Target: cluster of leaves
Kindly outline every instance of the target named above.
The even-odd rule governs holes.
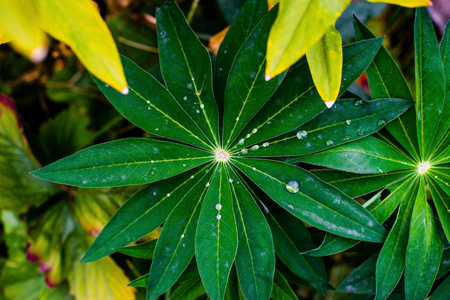
[[[264,0],[248,0],[236,17],[220,47],[213,74],[209,55],[174,2],[165,3],[157,12],[158,40],[161,68],[165,86],[125,57],[121,58],[131,93],[124,96],[96,78],[97,84],[117,110],[130,121],[155,137],[123,139],[93,146],[33,172],[35,176],[57,183],[85,187],[105,187],[150,184],[130,198],[115,214],[83,258],[83,262],[92,262],[117,251],[152,260],[149,274],[137,279],[130,285],[147,287],[147,299],[155,299],[174,285],[173,300],[182,297],[194,298],[206,292],[211,299],[222,299],[232,293],[241,293],[243,297],[261,299],[295,297],[287,281],[308,285],[324,293],[328,288],[322,256],[346,250],[359,242],[384,243],[377,264],[377,298],[386,299],[401,276],[406,256],[408,297],[424,298],[432,287],[441,258],[443,243],[425,197],[425,181],[430,182],[426,172],[431,164],[446,163],[444,147],[436,155],[440,160],[429,160],[433,142],[427,142],[430,133],[437,146],[446,135],[448,125],[442,109],[444,102],[443,74],[431,69],[443,65],[439,54],[424,56],[423,49],[433,49],[433,43],[437,44],[426,9],[417,10],[416,41],[418,66],[417,135],[413,140],[410,126],[405,130],[405,118],[414,118],[412,97],[396,65],[381,45],[382,39],[375,37],[356,20],[357,36],[361,41],[343,47],[342,82],[338,100],[332,109],[326,109],[315,87],[306,61],[302,60],[289,70],[268,81],[265,77],[267,39],[278,10],[277,5],[268,12]],[[306,162],[357,173],[377,173],[374,181],[334,171],[311,172],[281,161],[286,156],[292,162]],[[365,101],[345,91],[367,69],[374,100]],[[392,192],[383,202],[378,195],[362,206],[349,197],[367,194],[385,186]],[[328,233],[321,247],[316,249],[309,232],[301,220]],[[125,247],[164,224],[158,240],[130,247]],[[388,234],[382,225],[401,202],[399,217]],[[417,274],[407,270],[418,263],[423,266],[433,259],[434,267]],[[432,250],[422,251],[420,242],[424,236]],[[377,134],[384,140],[371,136],[386,126],[393,137],[384,132]],[[448,215],[437,209],[442,223],[447,222]],[[354,280],[350,277],[347,291],[352,291]],[[423,91],[437,87],[442,93]],[[338,182],[339,189],[323,181]],[[407,250],[405,239],[411,231]],[[414,230],[409,231],[409,220]],[[426,228],[419,226],[425,220]]]

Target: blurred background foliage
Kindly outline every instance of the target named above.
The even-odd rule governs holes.
[[[148,272],[148,261],[119,254],[88,264],[79,264],[81,257],[119,206],[139,188],[85,189],[58,185],[35,179],[28,172],[93,144],[126,137],[144,136],[144,132],[120,116],[99,91],[89,74],[69,47],[55,39],[50,39],[47,59],[36,65],[5,44],[0,45],[0,156],[0,299],[99,299],[145,299],[143,289],[125,286],[132,280]],[[95,2],[111,32],[120,54],[128,57],[162,81],[159,69],[155,19],[155,12],[163,0],[99,0]],[[336,23],[345,44],[354,40],[352,21],[353,13],[378,35],[386,35],[385,45],[398,62],[412,89],[414,77],[413,28],[414,10],[408,8],[358,1],[349,6]],[[178,2],[202,42],[210,49],[212,60],[227,27],[243,4],[243,0],[187,0]],[[347,252],[325,258],[330,285],[338,286],[351,271],[370,256],[370,250],[357,253]],[[435,0],[430,10],[438,32],[442,34],[450,9],[441,1]],[[322,299],[321,294],[299,284],[295,291],[300,299]],[[363,75],[350,90],[365,99],[368,94],[367,79]],[[350,294],[329,292],[325,299],[350,299]],[[158,229],[136,243],[141,243],[157,239]],[[204,293],[200,286],[196,294]],[[292,279],[291,286],[297,285]],[[176,292],[171,295],[174,300]]]

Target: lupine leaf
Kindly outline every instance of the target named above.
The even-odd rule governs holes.
[[[450,196],[444,192],[440,186],[436,184],[435,180],[427,180],[434,203],[445,234],[448,240],[450,241]]]
[[[375,299],[386,299],[394,289],[400,279],[405,266],[408,239],[411,216],[415,199],[423,195],[418,194],[419,186],[419,180],[415,180],[413,185],[408,189],[402,201],[400,208],[398,212],[397,219],[384,244],[378,259],[376,269],[376,295]]]
[[[383,99],[368,101],[353,99],[341,99],[336,102],[332,108],[324,111],[312,120],[304,125],[295,130],[296,131],[268,141],[266,145],[258,145],[258,151],[249,151],[248,154],[244,153],[238,153],[239,156],[250,156],[254,157],[259,156],[271,157],[276,156],[298,156],[313,153],[363,138],[377,131],[404,112],[412,105],[410,101],[395,99]]]
[[[426,8],[417,8],[414,31],[416,72],[416,90],[417,94],[416,105],[417,116],[416,123],[419,148],[423,160],[427,160],[430,153],[430,149],[440,122],[442,114],[437,113],[443,109],[445,87],[444,86],[444,76],[443,67],[433,24]]]
[[[362,207],[340,191],[325,183],[310,173],[300,168],[280,162],[267,160],[240,159],[232,161],[236,166],[274,200],[290,213],[302,220],[321,229],[335,234],[353,239],[375,242],[381,242],[386,234],[384,228]],[[296,193],[289,192],[286,186],[289,182],[293,187],[287,187]]]
[[[244,127],[254,115],[269,99],[278,87],[285,76],[285,72],[267,82],[264,75],[264,69],[266,61],[266,43],[268,34],[277,12],[277,7],[274,7],[258,24],[242,46],[237,54],[230,71],[231,76],[228,78],[225,92],[224,101],[223,140],[223,144],[227,146],[234,141]]]
[[[223,299],[230,271],[236,255],[238,239],[237,235],[236,222],[233,210],[233,203],[229,179],[226,173],[225,167],[221,164],[216,169],[202,205],[197,228],[195,242],[196,258],[201,278],[208,295],[213,299]]]
[[[208,53],[195,34],[187,23],[182,12],[178,6],[174,1],[164,3],[157,11],[156,16],[157,22],[158,42],[161,70],[167,86],[170,92],[183,108],[202,130],[211,142],[218,146],[218,110],[214,98],[212,86],[212,70],[211,61]]]
[[[367,174],[382,173],[415,168],[415,162],[387,144],[373,137],[370,136],[363,139],[314,154],[298,158],[296,161],[318,165],[349,172],[361,174]]]
[[[336,290],[338,292],[350,293],[355,294],[375,294],[375,272],[377,257],[374,255],[368,259],[353,271],[339,286]]]
[[[192,189],[187,192],[170,214],[161,232],[157,242],[152,263],[149,274],[147,293],[147,300],[151,300],[156,299],[170,288],[177,280],[191,261],[195,251],[195,239],[197,222],[200,212],[201,205],[207,191],[207,184],[211,177],[213,172],[209,171],[200,179]]]
[[[436,274],[436,279],[438,279],[450,272],[450,248],[448,248],[443,251],[440,267],[437,276]]]
[[[290,286],[288,282],[281,273],[277,270],[275,270],[273,288],[271,295],[272,300],[295,300],[299,299],[297,297]]]
[[[135,257],[152,260],[153,256],[153,255],[157,240],[152,240],[147,242],[127,247],[117,248],[117,252],[130,256]],[[147,286],[146,284],[145,287]]]
[[[239,145],[234,148],[251,145],[287,132],[294,129],[310,120],[326,108],[316,90],[312,79],[309,72],[309,67],[305,61],[289,71],[279,88],[272,97],[261,110],[249,123],[242,132],[238,138]],[[340,95],[344,93],[355,80],[362,74],[378,51],[381,45],[382,39],[371,39],[373,40],[354,43],[343,47],[343,69],[342,80]],[[253,133],[256,128],[258,134]]]
[[[105,94],[108,99],[122,115],[135,125],[150,133],[160,136],[165,137],[204,148],[211,148],[212,145],[194,122],[173,97],[154,77],[143,70],[130,60],[122,56],[122,60],[129,86],[129,94],[125,96],[94,78],[101,91]]]
[[[412,214],[406,257],[405,276],[405,293],[407,299],[425,299],[431,289],[439,268],[443,251],[442,244],[437,227],[434,220],[433,212],[427,201],[425,191],[425,180],[423,179],[420,184],[418,197],[416,199]]]
[[[169,300],[193,300],[197,299],[202,295],[205,293],[205,288],[204,288],[200,278],[199,275],[196,279],[182,283],[178,287],[170,296]]]
[[[217,54],[214,77],[214,91],[215,97],[221,111],[223,109],[223,105],[226,83],[234,60],[239,50],[256,25],[260,20],[268,11],[267,1],[263,0],[247,0],[244,4],[236,16],[220,46]]]
[[[128,138],[105,143],[90,147],[33,172],[32,174],[38,177],[49,181],[83,187],[107,187],[149,183],[172,176],[200,165],[212,159],[212,154],[195,148],[167,142],[141,138]]]
[[[137,287],[141,287],[146,288],[148,284],[148,275],[149,275],[148,273],[144,275],[135,279],[128,284],[127,286]]]
[[[272,236],[270,228],[264,216],[250,193],[238,177],[231,171],[228,177],[233,180],[231,187],[234,202],[233,203],[234,213],[236,220],[238,236],[238,248],[236,256],[236,266],[241,289],[243,294],[246,299],[269,299],[271,295],[272,285],[275,267],[275,256]]]
[[[433,293],[429,299],[432,300],[445,300],[447,299],[450,292],[450,276],[445,279]]]

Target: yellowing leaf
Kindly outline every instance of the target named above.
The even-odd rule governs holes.
[[[267,49],[267,56],[266,75],[273,77],[281,73],[294,63],[309,51],[314,44],[320,40],[330,26],[333,25],[342,12],[350,2],[350,0],[282,0],[280,3],[280,8],[278,16],[270,32]]]
[[[432,1],[428,0],[367,0],[370,2],[377,3],[381,2],[386,3],[393,4],[406,7],[411,7],[409,8],[415,7],[428,6],[432,4]]]
[[[115,89],[125,94],[128,93],[128,89],[122,66],[118,52],[112,36],[106,24],[90,0],[65,1],[53,0],[36,0],[34,3],[38,13],[38,22],[40,27],[54,37],[70,46],[80,60],[92,74]]]
[[[339,32],[332,25],[326,32],[320,41],[315,44],[307,53],[307,58],[314,83],[322,99],[329,108],[333,105],[337,98],[339,93],[341,82],[343,61],[342,42]]]
[[[36,63],[41,61],[45,58],[47,51],[47,36],[36,24],[36,17],[31,0],[10,0],[6,1],[0,1],[0,43],[8,41],[8,37],[12,37],[14,38],[11,43],[16,50],[29,58]]]
[[[69,281],[71,289],[71,292],[77,300],[135,300],[135,288],[126,286],[130,281],[123,272],[109,256],[98,261],[90,263],[82,264],[78,262],[74,263],[74,268],[72,272],[69,276]]]

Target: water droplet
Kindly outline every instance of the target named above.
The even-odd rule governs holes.
[[[363,105],[365,101],[363,100],[358,100],[356,101],[355,101],[354,105],[355,107]]]
[[[155,175],[155,171],[152,170],[150,174],[153,175]]]
[[[241,150],[241,154],[246,155],[248,152],[249,151],[245,148]]]
[[[247,133],[246,138],[250,138],[250,136],[252,135],[248,134]]]
[[[192,77],[191,80],[194,81],[195,79],[196,78]]]
[[[105,87],[107,88],[111,87],[107,84],[105,84]]]
[[[169,197],[170,197],[171,194],[169,193],[168,192],[166,196]]]
[[[257,130],[255,127],[252,131],[253,135],[254,134],[258,131]]]
[[[341,138],[341,141],[347,141],[351,138],[348,136],[343,136],[345,137]]]
[[[245,141],[244,139],[240,139],[238,142],[239,145],[243,145]]]
[[[223,53],[226,54],[227,54],[227,50],[224,50]]]
[[[255,167],[252,168],[255,172],[256,168]]]
[[[221,219],[221,215],[219,213],[216,217],[217,220],[220,220]]]
[[[194,177],[194,175],[191,175],[190,178],[193,179]]]
[[[215,205],[215,209],[218,211],[220,211],[222,207],[222,205],[218,203],[218,204]]]
[[[185,96],[184,95],[183,100],[187,100],[187,96]]]
[[[196,113],[200,113],[200,111],[198,110],[196,110]]]
[[[377,124],[379,125],[377,126],[382,126],[386,124],[386,121],[384,120],[379,120]]]
[[[204,185],[207,187],[211,186],[210,185],[210,183],[208,182]]]
[[[151,110],[151,107],[146,108],[149,110]]]
[[[183,167],[186,167],[186,164],[182,164]]]
[[[204,104],[200,104],[200,108],[204,109],[202,108],[204,108]]]
[[[88,181],[86,180],[82,180],[82,184],[87,184]]]
[[[265,148],[269,146],[270,144],[268,142],[264,142],[266,143],[263,143],[263,147]]]
[[[237,118],[234,120],[239,121],[239,117],[235,117]]]
[[[288,192],[293,193],[297,193],[299,191],[300,183],[296,180],[291,180],[286,184],[286,188]]]
[[[304,130],[300,130],[302,131],[298,131],[296,135],[298,139],[303,139],[307,138],[307,132]]]
[[[439,176],[434,176],[435,179],[439,178],[437,177]]]
[[[146,101],[147,104],[150,104],[150,101]]]
[[[352,123],[352,120],[348,119],[347,121],[346,119],[346,124],[349,125]]]
[[[155,128],[155,131],[159,131],[159,128]]]
[[[231,184],[233,181],[233,179],[230,178],[229,181]]]
[[[358,133],[359,135],[363,135],[364,134],[364,130],[362,129],[358,129]]]
[[[442,110],[438,110],[437,114],[438,112],[438,116],[441,116],[442,112]]]
[[[251,148],[252,151],[256,151],[259,150],[259,146],[257,145],[253,145]]]
[[[330,140],[329,139],[326,143],[327,146],[331,146],[334,145],[334,141]]]
[[[181,238],[182,240],[185,236],[183,233],[181,236]]]
[[[268,121],[267,124],[269,125],[273,122],[270,121]]]
[[[153,193],[153,196],[156,196],[157,194],[157,192],[155,190]]]

